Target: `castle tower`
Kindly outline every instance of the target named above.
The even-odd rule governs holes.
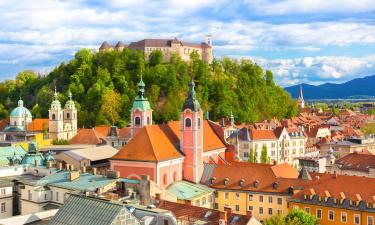
[[[185,101],[183,107],[181,111],[180,122],[181,133],[180,142],[180,147],[181,151],[185,154],[183,165],[183,177],[184,179],[195,183],[199,183],[202,175],[203,169],[203,114],[194,89],[195,85],[191,79],[189,86],[189,91],[188,96]]]
[[[303,97],[302,86],[303,85],[300,85],[299,90],[298,105],[300,109],[306,108],[305,107],[305,102]]]
[[[63,110],[61,109],[61,105],[58,99],[58,95],[55,87],[54,99],[49,110],[49,131],[50,139],[55,140],[60,140],[64,139],[64,129],[63,114]]]
[[[136,97],[131,110],[131,118],[132,136],[135,134],[136,130],[142,128],[147,125],[152,125],[152,110],[150,106],[150,104],[146,97],[144,95],[145,88],[145,84],[142,79],[142,76],[141,79],[138,84],[139,91],[137,97]]]
[[[69,90],[69,99],[66,103],[64,109],[64,130],[65,136],[64,134],[64,139],[69,140],[77,134],[77,109],[76,109],[74,101],[72,99],[72,94]]]

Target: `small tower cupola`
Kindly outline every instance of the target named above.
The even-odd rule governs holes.
[[[145,91],[145,83],[143,82],[142,75],[141,78],[139,82],[138,83],[138,93],[136,97],[131,110],[131,114],[132,122],[131,120],[132,128],[132,135],[134,135],[136,130],[137,129],[141,128],[147,125],[152,125],[152,110],[150,104],[148,100],[144,95]]]
[[[58,94],[56,90],[56,86],[55,89],[54,96],[54,100],[51,105],[51,109],[57,110],[61,109],[61,104],[59,100],[58,99]]]

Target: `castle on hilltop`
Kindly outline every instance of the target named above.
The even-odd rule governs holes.
[[[205,42],[199,43],[193,43],[181,41],[176,38],[172,39],[144,39],[136,42],[132,42],[128,45],[126,45],[120,41],[114,46],[112,46],[106,41],[103,42],[98,51],[102,51],[115,50],[121,51],[125,48],[128,48],[132,50],[140,50],[144,51],[146,58],[155,50],[159,50],[163,53],[165,62],[168,62],[173,54],[177,54],[185,61],[190,61],[190,55],[194,50],[200,55],[201,59],[207,62],[207,63],[211,63],[213,59],[212,48],[212,39],[211,35],[206,35]]]

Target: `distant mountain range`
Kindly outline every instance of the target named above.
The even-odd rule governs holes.
[[[343,83],[339,84],[327,83],[320,85],[316,86],[302,83],[303,93],[304,99],[308,100],[319,99],[356,99],[375,98],[375,75],[367,76],[368,77],[354,79],[350,81]],[[293,98],[298,98],[299,90],[299,85],[293,85],[295,86],[286,87],[285,90],[291,94]]]

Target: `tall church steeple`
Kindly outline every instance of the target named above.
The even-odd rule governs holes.
[[[64,129],[63,114],[63,110],[62,110],[60,101],[58,99],[58,94],[55,86],[54,99],[49,110],[49,130],[50,138],[53,140],[60,140],[65,139],[64,134]]]
[[[184,152],[185,156],[183,164],[183,177],[184,179],[195,183],[199,183],[203,172],[203,114],[198,100],[196,96],[195,87],[193,80],[191,80],[189,84],[189,90],[187,98],[186,98],[181,111],[180,122],[181,137],[180,138],[180,148],[182,152]]]
[[[141,78],[138,84],[138,93],[133,104],[131,111],[131,119],[132,135],[134,135],[137,129],[138,129],[142,128],[147,125],[152,125],[152,110],[150,106],[150,104],[148,100],[144,95],[145,89],[145,84],[143,81],[142,76],[141,74]]]
[[[299,91],[298,104],[299,108],[303,109],[304,107],[305,109],[305,102],[303,97],[302,86],[301,84],[299,87]]]

